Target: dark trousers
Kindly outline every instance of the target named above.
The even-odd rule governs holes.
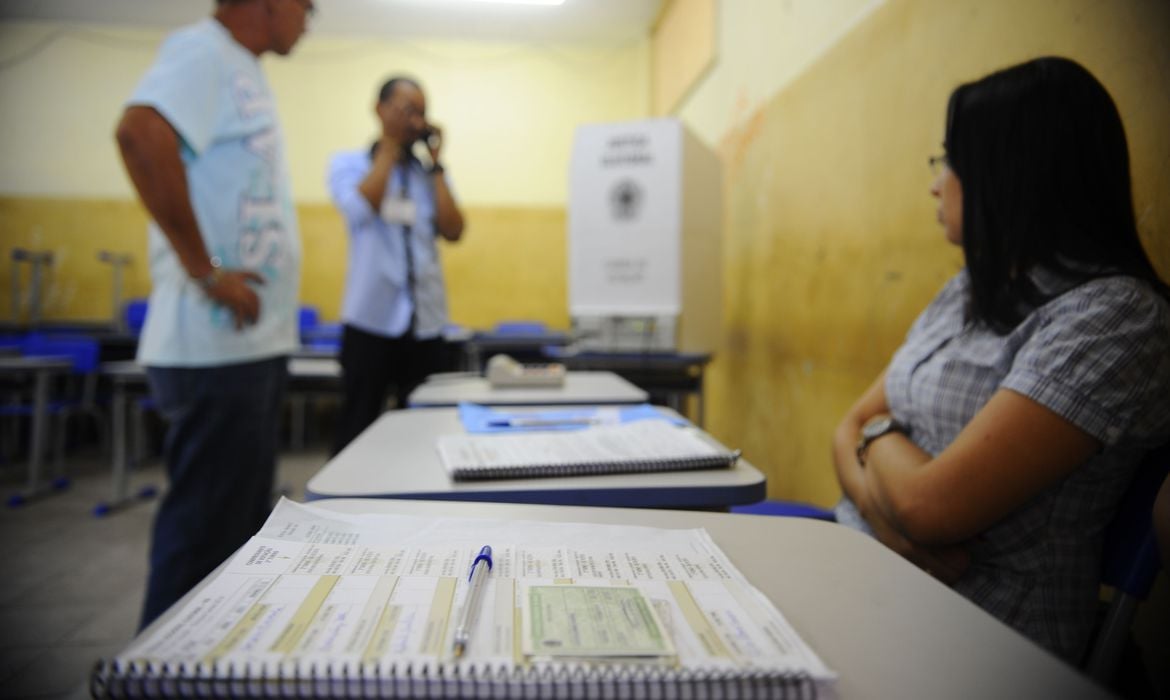
[[[397,338],[375,335],[347,325],[343,329],[340,363],[342,369],[343,399],[340,418],[332,452],[337,453],[378,418],[383,411],[390,388],[394,388],[398,408],[405,408],[409,395],[424,379],[442,367],[442,339],[421,340],[408,336]]]
[[[281,407],[287,382],[287,357],[206,368],[147,368],[152,395],[168,425],[164,448],[169,487],[155,517],[150,557],[150,571],[140,629],[155,619],[247,541],[263,525],[271,509]]]

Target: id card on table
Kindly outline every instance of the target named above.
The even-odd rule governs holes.
[[[623,586],[592,586],[558,584],[554,585],[528,585],[523,588],[522,617],[523,621],[522,640],[523,650],[526,656],[587,657],[661,657],[675,655],[674,647],[652,604],[638,588]]]

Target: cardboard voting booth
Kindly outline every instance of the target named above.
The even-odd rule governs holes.
[[[722,196],[721,167],[716,155],[675,119],[655,119],[583,126],[576,131],[570,168],[569,207],[569,306],[574,329],[584,347],[602,350],[672,350],[686,352],[712,352],[718,341],[722,300],[722,261],[721,250]]]

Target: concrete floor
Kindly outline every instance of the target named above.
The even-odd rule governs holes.
[[[99,519],[92,516],[93,506],[111,496],[109,460],[93,449],[91,454],[71,455],[66,468],[72,482],[69,489],[15,508],[0,507],[0,652],[0,698],[88,698],[87,679],[95,660],[121,652],[136,630],[145,584],[151,523],[158,498],[142,502]],[[305,483],[328,460],[324,446],[281,454],[279,482],[288,497],[303,501]],[[0,473],[0,495],[5,499],[25,484],[24,464],[8,465]],[[166,484],[162,466],[155,461],[132,475],[133,490],[150,483],[161,489]]]

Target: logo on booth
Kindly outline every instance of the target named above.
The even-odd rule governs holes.
[[[613,219],[627,221],[637,219],[644,197],[642,187],[632,179],[624,179],[618,181],[611,189],[609,197]]]

